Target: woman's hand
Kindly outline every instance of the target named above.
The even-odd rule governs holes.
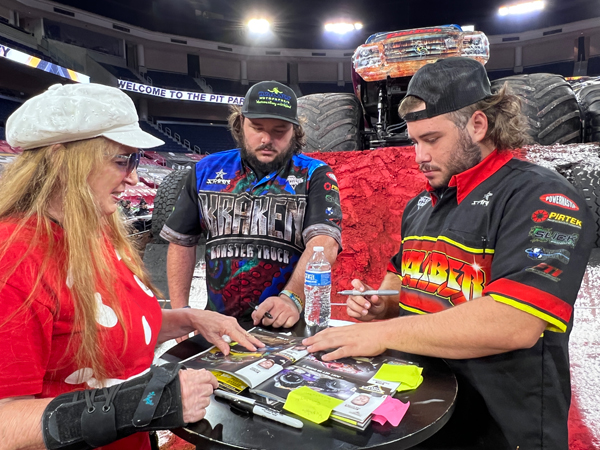
[[[228,355],[230,350],[229,343],[224,340],[222,336],[228,336],[231,341],[235,341],[249,350],[256,351],[258,347],[264,347],[263,343],[254,337],[240,326],[234,317],[228,316],[212,311],[193,309],[186,309],[191,316],[191,325],[202,334],[205,339],[219,348],[224,355]]]
[[[183,420],[187,423],[195,423],[202,419],[206,414],[206,409],[210,403],[210,399],[213,392],[218,386],[217,380],[213,374],[203,369],[201,370],[180,370],[179,373],[183,411]]]

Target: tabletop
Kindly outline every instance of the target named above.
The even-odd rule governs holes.
[[[230,407],[229,403],[213,397],[203,420],[174,431],[178,436],[203,449],[216,450],[236,448],[240,449],[291,450],[301,449],[322,450],[342,449],[347,450],[374,448],[400,450],[412,447],[430,437],[445,425],[452,413],[457,393],[457,380],[447,364],[443,360],[387,350],[386,354],[415,363],[422,367],[423,382],[416,390],[398,393],[394,397],[404,402],[410,401],[410,407],[399,425],[394,427],[387,423],[383,426],[373,421],[363,432],[331,421],[319,425],[301,418],[304,423],[303,429],[298,430],[261,417],[242,415]],[[163,355],[163,359],[170,362],[178,362],[208,348],[210,344],[198,335],[179,344]],[[301,322],[291,329],[273,329],[273,331],[289,331],[298,336],[309,336],[316,331]],[[292,417],[299,417],[287,412]]]

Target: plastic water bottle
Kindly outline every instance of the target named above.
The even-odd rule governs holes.
[[[313,326],[326,327],[329,323],[331,307],[330,303],[331,283],[331,266],[325,257],[324,252],[324,248],[320,246],[314,246],[314,252],[307,265],[305,275],[305,285],[304,289],[305,297],[305,320],[308,326]]]

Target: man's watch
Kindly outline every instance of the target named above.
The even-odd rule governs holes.
[[[284,290],[279,293],[280,297],[282,294],[290,298],[294,303],[298,309],[299,313],[301,314],[303,310],[303,302],[299,295],[295,294],[295,293],[288,290]]]

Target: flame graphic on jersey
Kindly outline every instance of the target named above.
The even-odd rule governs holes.
[[[481,297],[485,286],[485,271],[475,262],[469,263],[450,256],[442,252],[408,249],[403,252],[402,259],[402,285],[446,299],[455,304]]]

